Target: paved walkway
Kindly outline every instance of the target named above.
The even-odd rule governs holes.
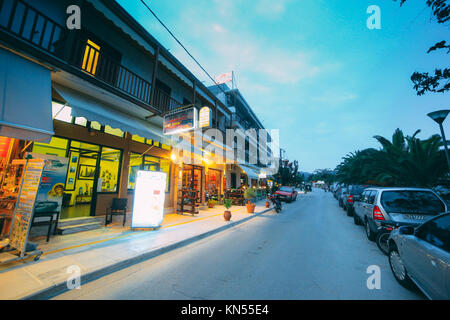
[[[80,268],[82,276],[82,280],[100,276],[103,274],[149,258],[196,240],[250,218],[256,215],[246,213],[246,207],[235,206],[231,208],[232,216],[230,223],[223,219],[224,206],[216,206],[211,209],[200,210],[199,214],[194,216],[173,214],[166,215],[161,227],[155,230],[137,231],[131,231],[129,227],[124,228],[117,224],[95,230],[69,235],[52,237],[49,243],[41,243],[38,248],[45,251],[39,261],[28,260],[0,266],[0,299],[19,299],[29,297],[40,292],[47,292],[51,288],[57,289],[63,287],[69,277],[68,268],[74,265]],[[262,213],[268,211],[264,206],[264,200],[257,202],[255,213]]]

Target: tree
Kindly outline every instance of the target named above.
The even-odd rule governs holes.
[[[278,183],[282,185],[296,185],[298,181],[299,177],[298,176],[298,170],[299,166],[297,160],[290,162],[286,160],[280,160],[278,172],[274,175],[274,180]]]
[[[416,137],[420,132],[418,129],[412,136],[405,136],[401,130],[397,129],[394,133],[391,141],[381,136],[373,136],[381,145],[381,150],[371,149],[367,149],[348,154],[336,168],[336,174],[338,181],[347,184],[370,184],[388,186],[431,187],[436,185],[441,178],[445,178],[448,172],[445,155],[441,149],[442,141],[439,135],[434,135],[427,139],[423,140]]]
[[[450,90],[450,68],[443,67],[445,68],[438,68],[434,70],[434,74],[429,74],[429,72],[414,72],[411,77],[411,79],[414,85],[414,88],[419,96],[424,94],[427,92],[443,93]],[[446,4],[447,0],[427,0],[426,3],[431,9],[439,24],[445,24],[450,21],[450,4]],[[427,53],[438,50],[447,50],[446,54],[450,54],[450,44],[447,44],[446,40],[443,40],[430,47]],[[400,0],[400,6],[401,6],[408,0]]]

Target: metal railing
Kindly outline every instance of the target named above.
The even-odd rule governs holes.
[[[26,3],[20,0],[0,0],[0,29],[4,29],[18,37],[52,54],[57,55],[62,43],[67,35],[66,29],[53,20],[47,17]]]
[[[168,94],[162,90],[157,87],[155,87],[154,91],[154,95],[153,106],[158,109],[165,113],[169,112],[178,108],[182,107],[183,105],[182,103],[174,99]]]

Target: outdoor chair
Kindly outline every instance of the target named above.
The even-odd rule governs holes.
[[[56,233],[59,219],[60,211],[36,212],[36,210],[33,216],[31,224],[31,228],[37,226],[48,226],[48,228],[46,242],[49,242],[52,226],[55,225],[54,230],[54,236]],[[40,218],[39,221],[36,221],[36,218]],[[48,220],[44,219],[48,217]]]
[[[128,198],[114,198],[112,202],[112,203],[111,207],[107,208],[106,211],[105,222],[105,226],[106,226],[110,223],[112,223],[112,216],[115,215],[123,215],[123,225],[124,227],[126,222],[127,202]]]

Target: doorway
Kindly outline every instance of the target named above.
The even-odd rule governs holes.
[[[188,165],[184,165],[182,173],[182,185],[183,189],[191,189],[196,191],[197,193],[196,203],[202,203],[202,195],[203,189],[202,180],[203,168],[198,166]]]

